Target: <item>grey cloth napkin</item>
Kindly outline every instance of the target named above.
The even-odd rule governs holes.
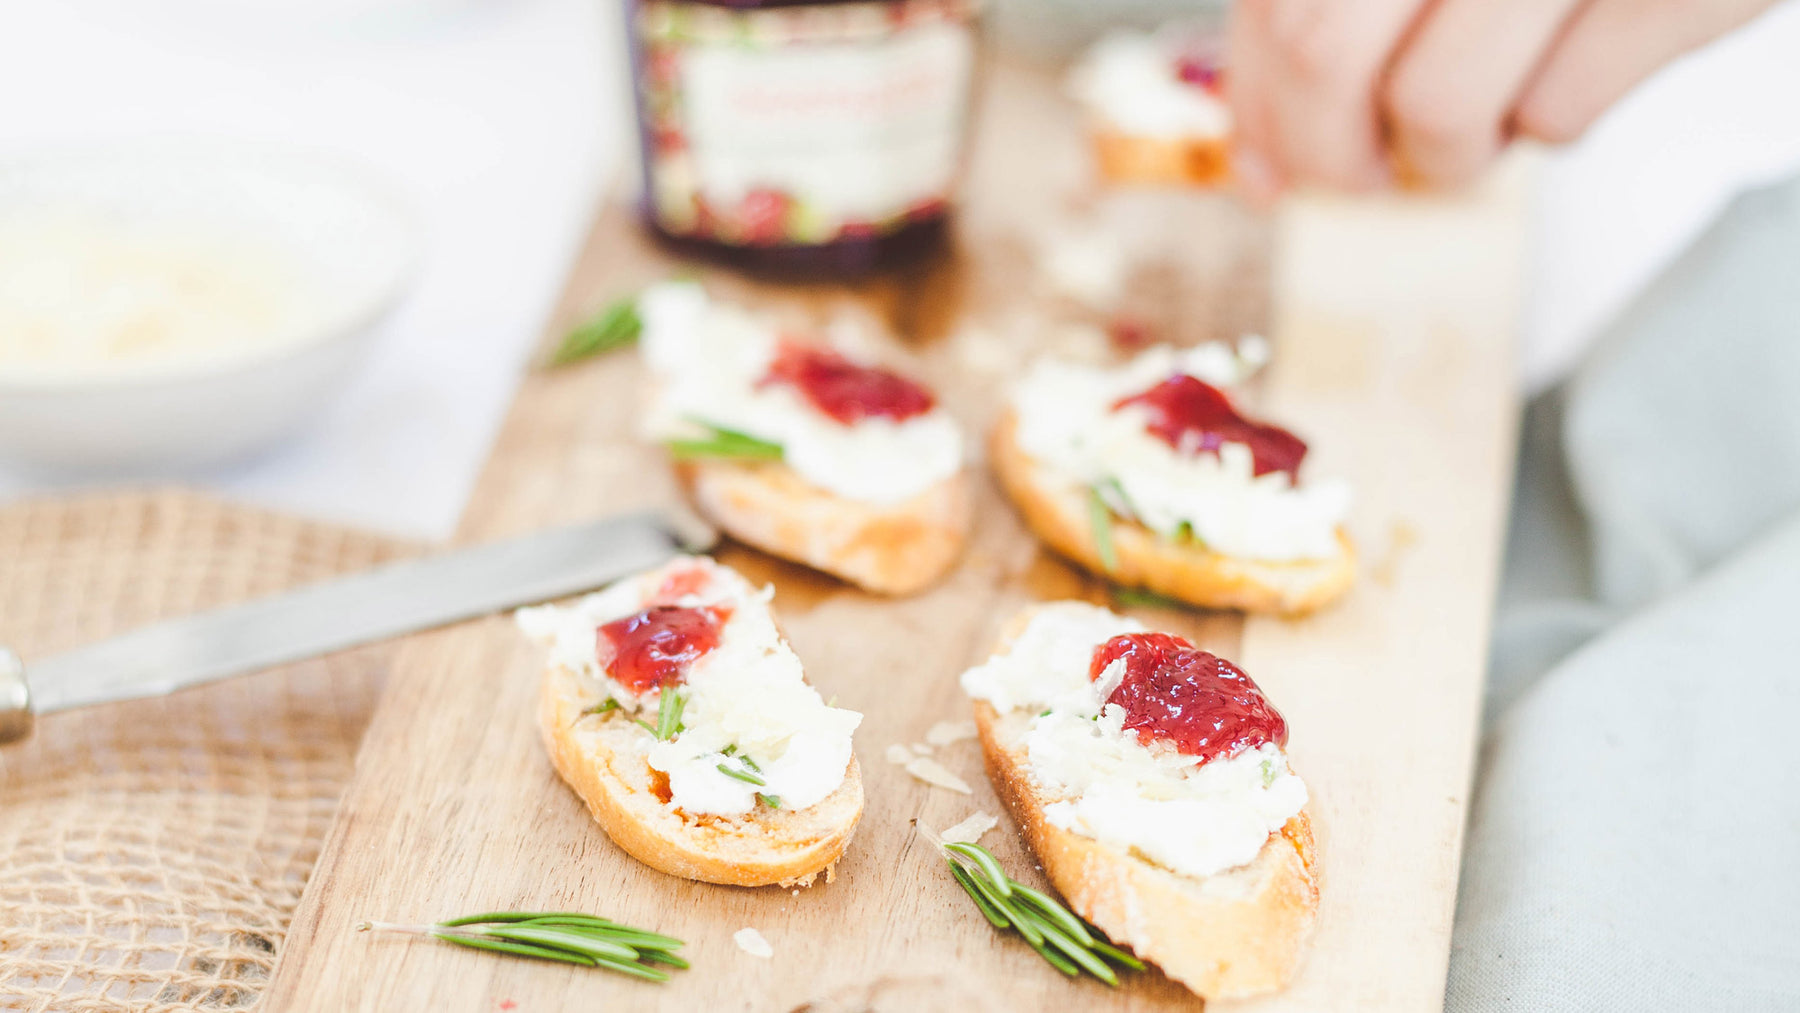
[[[1573,380],[1529,409],[1488,693],[1485,742],[1472,806],[1446,1005],[1449,1010],[1800,1010],[1800,184],[1799,180],[1742,196],[1612,329]]]

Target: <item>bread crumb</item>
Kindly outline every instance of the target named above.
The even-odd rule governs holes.
[[[933,747],[925,743],[914,743],[911,747],[912,753],[923,756],[931,754]]]
[[[733,938],[739,948],[750,955],[765,959],[771,958],[773,954],[772,945],[755,928],[745,927],[734,933]]]
[[[904,765],[913,759],[913,753],[903,744],[896,743],[888,746],[885,752],[886,759],[892,763]]]
[[[997,818],[987,812],[977,811],[956,824],[945,829],[940,836],[944,843],[977,843],[983,834],[997,825]]]
[[[978,734],[975,722],[971,720],[963,721],[939,721],[928,730],[925,736],[926,742],[934,746],[946,746],[963,740],[975,738]]]
[[[967,795],[972,794],[972,790],[966,782],[935,760],[928,757],[916,757],[905,763],[905,769],[916,778],[925,782]]]

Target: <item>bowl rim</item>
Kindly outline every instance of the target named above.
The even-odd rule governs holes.
[[[53,169],[60,165],[127,164],[135,156],[213,164],[225,171],[260,172],[321,183],[363,205],[364,209],[390,219],[399,233],[399,254],[386,278],[340,311],[286,340],[234,355],[203,356],[185,361],[144,364],[121,370],[13,375],[0,371],[0,396],[77,394],[96,391],[153,388],[258,369],[297,358],[317,348],[369,334],[417,283],[424,264],[425,225],[415,206],[383,174],[337,150],[254,139],[202,135],[155,134],[123,139],[66,143],[0,155],[0,174],[46,166]]]

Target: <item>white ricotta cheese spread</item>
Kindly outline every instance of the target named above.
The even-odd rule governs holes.
[[[852,754],[852,733],[862,719],[858,712],[827,706],[802,676],[801,662],[778,632],[768,606],[773,588],[755,589],[737,573],[706,558],[683,558],[585,597],[568,606],[547,605],[518,610],[515,620],[527,635],[548,647],[550,663],[576,672],[593,686],[597,700],[612,697],[625,713],[655,723],[660,693],[634,694],[607,675],[599,655],[600,626],[658,604],[685,607],[725,606],[731,610],[716,646],[689,665],[679,691],[685,699],[681,731],[667,741],[645,741],[648,765],[668,775],[673,806],[691,814],[737,815],[751,811],[758,803],[757,794],[778,798],[784,809],[805,809],[825,799],[843,783]],[[671,577],[698,571],[693,589],[672,598],[661,592]],[[720,766],[743,771],[746,756],[764,783],[760,786],[720,771]]]
[[[710,300],[698,284],[674,282],[655,285],[638,297],[642,353],[659,386],[643,426],[646,437],[658,441],[704,437],[706,424],[737,431],[783,446],[783,460],[807,481],[844,498],[882,505],[902,503],[955,474],[964,463],[963,439],[955,421],[940,407],[902,421],[871,417],[848,426],[819,411],[789,384],[763,384],[782,338],[777,327],[739,308]]]
[[[1170,38],[1148,33],[1121,31],[1104,36],[1088,50],[1069,76],[1068,91],[1106,125],[1125,134],[1161,138],[1218,137],[1229,133],[1232,123],[1229,106],[1223,99],[1201,87],[1181,80],[1176,73],[1179,50]]]
[[[1135,520],[1168,539],[1187,533],[1214,552],[1244,558],[1275,561],[1327,558],[1337,554],[1336,531],[1350,509],[1350,488],[1338,480],[1295,484],[1284,471],[1256,476],[1249,446],[1227,442],[1217,453],[1184,453],[1147,430],[1148,410],[1135,404],[1115,411],[1112,406],[1181,372],[1218,387],[1239,382],[1260,360],[1260,342],[1251,358],[1216,343],[1179,351],[1169,346],[1152,347],[1121,367],[1109,369],[1049,359],[1034,362],[1015,387],[1011,402],[1018,419],[1017,440],[1024,453],[1072,485],[1094,488],[1118,514]]]
[[[1104,702],[1122,676],[1122,660],[1096,680],[1088,680],[1088,670],[1094,649],[1115,635],[1144,631],[1141,623],[1081,602],[1062,602],[1044,606],[1006,650],[964,673],[961,684],[972,697],[989,701],[998,711],[1032,710],[1026,740],[1029,773],[1041,791],[1054,800],[1045,806],[1045,818],[1054,825],[1131,853],[1184,875],[1203,877],[1251,862],[1269,837],[1305,806],[1308,791],[1274,743],[1203,763],[1160,742],[1141,743],[1135,731],[1123,729],[1124,709]]]

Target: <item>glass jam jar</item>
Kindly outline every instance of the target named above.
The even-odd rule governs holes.
[[[642,149],[643,216],[649,229],[683,252],[722,260],[747,270],[800,276],[852,276],[907,263],[942,247],[966,141],[975,77],[979,0],[626,0]]]

